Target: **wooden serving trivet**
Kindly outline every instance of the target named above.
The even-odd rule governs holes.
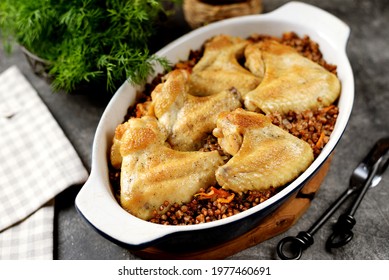
[[[302,215],[309,207],[311,202],[324,179],[328,171],[332,157],[331,155],[316,173],[306,184],[300,191],[290,198],[274,212],[264,219],[257,227],[246,233],[234,239],[222,244],[198,251],[192,252],[172,252],[164,251],[156,247],[151,247],[138,251],[134,251],[133,254],[145,259],[224,259],[250,247],[254,246],[266,240],[276,236],[284,232],[294,225]]]

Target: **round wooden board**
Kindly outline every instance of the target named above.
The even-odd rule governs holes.
[[[162,250],[157,247],[151,247],[137,251],[132,251],[133,254],[145,259],[223,259],[278,235],[284,232],[294,225],[302,215],[309,207],[311,202],[328,172],[332,156],[330,156],[324,163],[314,176],[310,179],[302,189],[282,205],[278,209],[263,220],[257,227],[246,233],[234,239],[222,244],[198,251],[184,252],[171,252]]]

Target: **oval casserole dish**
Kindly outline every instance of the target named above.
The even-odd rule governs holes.
[[[301,37],[307,35],[314,41],[318,43],[325,60],[329,63],[337,65],[337,71],[342,87],[340,98],[338,102],[339,114],[329,141],[321,152],[308,169],[278,193],[264,202],[243,212],[227,218],[213,222],[194,225],[180,226],[169,226],[156,224],[139,219],[125,211],[118,203],[114,196],[109,180],[108,161],[108,156],[116,126],[122,122],[129,106],[136,102],[136,93],[139,89],[126,82],[120,87],[111,100],[102,116],[97,128],[93,144],[91,172],[89,178],[76,197],[76,208],[89,224],[98,232],[115,243],[132,250],[140,250],[152,245],[156,245],[172,249],[186,247],[198,248],[226,241],[243,234],[258,225],[262,219],[272,212],[293,194],[302,188],[307,181],[314,176],[316,172],[324,163],[332,152],[339,141],[346,127],[352,110],[354,95],[354,80],[352,70],[346,54],[346,46],[350,31],[349,27],[340,20],[327,12],[313,6],[297,2],[291,2],[276,10],[266,14],[238,17],[217,22],[195,30],[179,38],[156,53],[160,56],[164,56],[173,63],[187,59],[190,50],[199,49],[205,41],[215,35],[224,34],[245,38],[254,33],[273,35],[279,37],[286,32],[292,31]],[[156,68],[156,73],[161,72],[161,69]]]

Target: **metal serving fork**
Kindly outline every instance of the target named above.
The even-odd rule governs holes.
[[[277,248],[277,254],[282,259],[300,259],[303,251],[314,243],[313,235],[320,229],[322,225],[326,222],[345,200],[354,194],[358,193],[358,195],[352,204],[349,210],[340,216],[334,227],[334,231],[327,241],[326,246],[327,250],[340,247],[348,243],[353,237],[352,229],[356,222],[354,215],[364,196],[369,188],[377,186],[389,164],[389,137],[378,140],[370,152],[355,169],[351,176],[349,186],[308,230],[299,232],[295,237],[290,236],[286,237],[279,242]]]

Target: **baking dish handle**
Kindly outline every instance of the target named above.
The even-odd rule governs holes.
[[[92,167],[91,174],[86,182],[77,195],[75,202],[76,209],[83,218],[87,222],[99,233],[109,240],[124,247],[135,250],[139,250],[156,242],[161,238],[171,233],[171,228],[161,225],[159,230],[155,230],[156,225],[139,219],[126,212],[116,201],[112,193],[106,186],[103,182],[106,178],[102,176],[98,172],[94,172]]]
[[[324,10],[306,3],[292,1],[273,11],[272,14],[287,20],[291,20],[295,23],[301,24],[320,31],[319,35],[323,37],[334,44],[335,47],[345,51],[350,33],[350,29],[348,25],[335,16]]]

